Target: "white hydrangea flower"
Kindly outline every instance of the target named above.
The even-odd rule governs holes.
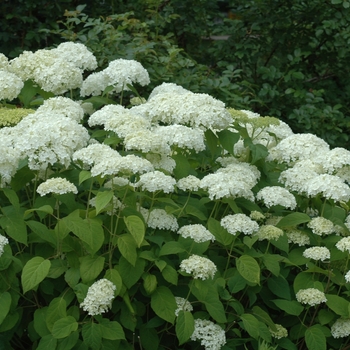
[[[307,134],[294,134],[284,139],[274,147],[269,150],[269,155],[266,160],[275,160],[279,162],[291,163],[298,160],[307,159],[311,159],[316,156],[320,153],[329,151],[329,145],[323,140],[315,135],[306,133]]]
[[[306,258],[312,259],[317,261],[320,260],[322,261],[330,259],[330,253],[329,248],[316,246],[316,247],[307,248],[303,253],[303,256]]]
[[[350,236],[348,236],[343,238],[335,244],[336,248],[343,252],[348,251],[346,252],[350,253]]]
[[[184,191],[198,191],[200,184],[200,179],[192,175],[188,175],[187,177],[182,178],[178,180],[177,185],[178,188]]]
[[[344,277],[347,283],[350,283],[350,269],[345,275]]]
[[[350,166],[348,165],[346,165],[334,172],[336,173],[332,174],[335,175],[342,179],[345,182],[349,184],[350,184]]]
[[[191,336],[191,340],[195,341],[200,339],[202,347],[203,345],[206,350],[220,350],[222,346],[226,345],[226,340],[225,331],[218,325],[208,320],[195,319],[195,328],[193,333]]]
[[[328,174],[332,174],[337,170],[341,169],[345,166],[350,164],[350,151],[344,148],[337,147],[327,152],[322,153],[319,153],[313,160],[314,162],[319,164],[323,167],[324,171],[328,173]]]
[[[163,82],[162,84],[154,88],[149,96],[149,100],[153,98],[155,96],[159,94],[169,93],[178,94],[184,94],[190,92],[190,91],[184,88],[183,87],[173,83],[167,83]]]
[[[182,125],[169,125],[167,126],[159,126],[153,130],[156,137],[164,139],[170,146],[176,146],[180,148],[192,149],[196,152],[199,152],[205,149],[204,138],[204,132],[199,129],[195,129]]]
[[[151,210],[151,211],[145,208],[141,207],[140,206],[139,210],[143,217],[148,227],[155,229],[168,230],[173,231],[173,232],[178,230],[179,226],[175,216],[171,214],[169,214],[163,209],[156,208],[156,209]]]
[[[53,49],[61,59],[74,64],[74,66],[83,70],[93,70],[97,68],[97,61],[95,56],[88,49],[85,45],[81,43],[71,42],[65,42],[58,45],[56,49]]]
[[[273,338],[279,339],[283,338],[288,337],[288,333],[287,329],[283,327],[283,326],[279,324],[275,324],[277,331],[273,331],[273,330],[269,328],[269,330]]]
[[[306,187],[306,194],[311,197],[315,197],[320,194],[324,197],[328,199],[332,199],[336,201],[344,201],[346,202],[350,200],[350,187],[346,184],[345,184],[343,180],[337,176],[326,174],[321,174],[307,181],[305,185]]]
[[[44,103],[37,109],[36,113],[41,114],[44,118],[45,116],[50,117],[53,111],[58,114],[62,114],[67,117],[79,123],[84,116],[84,111],[80,104],[74,101],[69,98],[58,96],[44,100]]]
[[[317,289],[313,288],[306,288],[308,289],[303,289],[299,290],[296,294],[297,301],[303,304],[306,304],[312,306],[327,302],[327,298],[323,292]]]
[[[7,244],[9,244],[9,242],[7,238],[0,234],[0,258],[4,252],[4,246]]]
[[[210,260],[204,257],[193,254],[187,259],[183,259],[180,265],[180,270],[187,273],[192,275],[194,279],[200,279],[205,280],[211,278],[213,279],[217,269],[216,265]]]
[[[116,287],[112,282],[106,279],[100,279],[89,287],[87,294],[80,306],[83,310],[88,312],[88,314],[92,316],[96,315],[100,315],[103,313],[108,312],[112,305],[112,302],[115,296],[114,294]]]
[[[121,177],[113,177],[113,178],[105,183],[104,186],[106,188],[114,189],[116,187],[123,187],[129,185],[130,182],[129,179]]]
[[[181,227],[178,231],[177,233],[181,235],[182,237],[186,238],[190,238],[194,240],[195,242],[199,243],[209,241],[211,240],[213,243],[215,240],[215,236],[201,224],[189,224],[191,225],[186,225]]]
[[[103,71],[99,71],[101,72],[95,72],[89,75],[82,83],[80,90],[80,96],[84,97],[92,95],[93,96],[97,96],[101,95],[108,85],[109,80],[107,75],[105,75]]]
[[[67,179],[59,177],[55,178],[53,178],[49,179],[42,183],[37,187],[37,193],[39,193],[41,197],[49,193],[59,194],[72,193],[78,193],[78,191],[75,185],[67,180]]]
[[[314,234],[319,235],[319,236],[332,234],[335,230],[335,226],[334,226],[333,222],[323,217],[314,217],[316,218],[312,218],[310,222],[308,222],[307,226],[311,229]]]
[[[258,236],[259,241],[265,240],[276,240],[283,235],[283,230],[280,229],[275,226],[271,225],[265,225],[261,226],[255,235]]]
[[[297,229],[293,228],[290,228],[285,230],[286,235],[288,240],[288,243],[298,244],[299,246],[303,246],[311,244],[310,243],[310,239],[307,234]]]
[[[252,211],[250,214],[250,218],[256,221],[264,220],[266,218],[264,214],[258,211]]]
[[[190,302],[187,300],[181,297],[175,297],[176,305],[177,303],[177,309],[175,310],[175,314],[176,318],[178,316],[180,311],[189,311],[189,312],[193,311],[193,308]]]
[[[146,173],[141,175],[138,182],[135,183],[135,187],[141,187],[141,189],[151,192],[163,191],[165,193],[169,193],[174,192],[174,188],[176,183],[176,181],[172,176],[166,175],[162,172],[156,170],[156,171]]]
[[[282,187],[276,186],[266,186],[257,193],[256,200],[263,200],[264,204],[269,208],[272,206],[279,205],[285,208],[290,208],[291,210],[295,209],[296,205],[297,205],[296,200],[293,194],[292,194],[286,189]]]
[[[343,319],[339,318],[341,319],[337,319],[331,328],[331,333],[334,338],[339,338],[348,337],[350,334],[350,319]]]
[[[220,224],[223,227],[227,230],[230,234],[235,235],[239,232],[241,232],[245,234],[246,235],[251,235],[255,232],[259,230],[259,225],[249,217],[248,216],[244,214],[238,213],[239,214],[228,215],[221,219]]]
[[[152,153],[148,153],[147,155],[146,153],[146,159],[151,162],[155,169],[158,170],[163,170],[169,173],[172,173],[176,166],[176,163],[174,159],[167,155],[161,154]]]
[[[8,70],[9,62],[8,58],[4,55],[4,54],[0,53],[0,70],[6,70],[4,71]]]
[[[0,100],[4,100],[6,99],[10,101],[16,98],[20,93],[24,85],[23,81],[16,75],[13,73],[0,69],[0,87],[1,85],[0,94]]]

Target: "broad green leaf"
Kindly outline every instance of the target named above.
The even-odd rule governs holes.
[[[54,298],[50,303],[46,313],[46,321],[47,327],[51,332],[55,322],[61,318],[67,317],[66,316],[66,302],[63,298],[59,297],[58,298]]]
[[[266,254],[262,257],[263,259],[263,261],[267,269],[276,276],[279,276],[280,272],[280,262],[283,258],[279,255],[273,254]]]
[[[45,206],[40,206],[42,207],[26,210],[24,213],[24,217],[25,217],[29,216],[27,215],[33,212],[42,212],[48,214],[53,214],[53,208],[49,205],[43,205]]]
[[[6,317],[10,309],[12,299],[10,293],[6,292],[0,294],[0,324],[2,324],[2,323]]]
[[[23,293],[25,293],[28,291],[37,287],[40,282],[42,282],[49,272],[51,264],[49,260],[45,260],[44,258],[40,257],[34,257],[27,262],[23,268],[21,278]]]
[[[103,270],[105,258],[101,256],[97,256],[93,257],[88,255],[83,257],[79,258],[80,264],[80,274],[83,283],[91,282],[91,281],[95,280],[102,270]]]
[[[236,260],[236,264],[238,272],[242,275],[241,276],[251,283],[260,284],[260,267],[256,260],[250,256],[248,255],[242,255]]]
[[[123,234],[118,237],[117,241],[119,250],[122,255],[128,262],[134,266],[135,266],[137,259],[137,244],[134,239],[130,234]]]
[[[133,215],[130,216],[126,217],[125,216],[124,221],[128,230],[135,240],[135,243],[136,241],[138,247],[140,247],[144,239],[145,233],[145,226],[142,220],[139,216]]]
[[[15,191],[9,188],[1,188],[1,190],[5,195],[8,199],[16,211],[19,211],[20,207],[19,199]]]
[[[113,197],[113,191],[99,191],[96,196],[95,199],[96,215],[100,213],[111,201]]]
[[[198,208],[189,204],[185,206],[185,213],[189,215],[191,215],[198,218],[199,219],[205,221],[207,218],[207,216]]]
[[[299,316],[304,309],[304,308],[301,304],[294,300],[291,301],[287,300],[276,299],[271,301],[279,308],[287,313],[287,314],[295,316]]]
[[[263,145],[259,144],[249,143],[248,146],[251,152],[252,160],[251,158],[251,163],[254,164],[260,160],[266,158],[267,154],[268,156],[268,151],[266,147]]]
[[[116,287],[115,295],[119,295],[120,291],[121,292],[123,281],[122,283],[122,279],[119,273],[116,269],[108,269],[105,274],[104,278],[105,278],[112,282]]]
[[[79,174],[79,185],[85,181],[91,178],[91,172],[86,170],[82,170]]]
[[[51,230],[47,228],[47,226],[38,221],[32,220],[29,220],[25,221],[26,224],[32,232],[43,240],[50,243],[55,247],[57,246],[57,238],[55,237],[55,233]]]
[[[205,138],[206,144],[210,152],[212,159],[216,159],[220,154],[221,152],[221,148],[218,143],[218,139],[216,135],[214,134],[212,130],[208,129],[205,132]]]
[[[69,350],[74,348],[78,341],[80,332],[78,331],[76,331],[69,334],[69,336],[64,339],[61,339],[56,349],[59,350]]]
[[[148,275],[144,276],[143,286],[147,294],[152,294],[155,290],[157,287],[157,280],[156,276],[151,274],[146,274]]]
[[[220,222],[212,218],[211,217],[208,221],[208,229],[215,237],[217,241],[225,246],[227,246],[231,245],[232,241],[233,241],[234,237],[232,234],[228,233],[226,229],[223,228],[220,224]]]
[[[2,210],[4,214],[0,219],[0,225],[11,238],[17,242],[27,245],[27,230],[22,211],[17,211],[12,207],[3,207]]]
[[[266,312],[258,306],[253,306],[252,311],[253,311],[253,315],[259,320],[263,322],[267,325],[274,331],[277,331],[275,324],[267,312]]]
[[[35,349],[38,350],[43,350],[52,349],[56,349],[57,343],[57,339],[52,336],[52,334],[49,334],[41,338],[37,348]]]
[[[170,283],[174,285],[177,285],[178,281],[178,274],[177,272],[172,266],[168,265],[162,270],[162,275],[165,280]]]
[[[279,297],[287,300],[291,300],[291,296],[289,286],[289,284],[286,279],[282,276],[276,277],[277,276],[273,276],[269,278],[268,277],[267,283],[269,290],[274,294]]]
[[[160,341],[158,334],[157,329],[150,327],[149,328],[147,323],[146,325],[141,326],[140,331],[140,340],[141,344],[140,345],[140,349],[145,350],[149,350],[160,349],[159,345]]]
[[[39,337],[43,337],[49,334],[50,334],[50,332],[47,326],[46,321],[46,316],[48,307],[43,307],[45,308],[36,309],[34,313],[34,328],[36,332],[41,336]]]
[[[176,325],[175,332],[176,330],[176,335],[179,341],[179,345],[181,345],[188,341],[194,331],[194,320],[193,316],[191,312],[180,310],[176,320]]]
[[[138,281],[144,272],[145,264],[145,260],[141,259],[137,259],[136,263],[134,266],[124,258],[122,256],[119,261],[119,265],[118,270],[122,279],[123,282],[129,290],[137,281]]]
[[[164,286],[159,286],[153,293],[151,296],[151,307],[156,314],[161,318],[172,324],[174,323],[175,315],[175,311],[177,307],[174,296],[170,290],[170,289]]]
[[[238,142],[240,138],[240,134],[239,133],[230,131],[226,129],[227,130],[223,130],[217,133],[219,140],[223,148],[227,151],[232,155],[234,155],[234,145]]]
[[[326,300],[327,298],[326,304],[328,307],[338,315],[343,316],[348,318],[350,317],[348,309],[350,302],[345,299],[337,295],[330,294],[326,294]]]
[[[166,242],[161,248],[159,252],[159,256],[169,255],[172,254],[176,254],[180,253],[185,252],[185,249],[182,244],[176,241],[169,241],[171,242]]]
[[[280,220],[276,226],[279,228],[291,227],[296,226],[300,224],[309,222],[310,220],[310,216],[304,213],[295,212],[297,213],[292,213],[287,215]]]
[[[111,321],[104,318],[100,321],[100,326],[102,338],[112,340],[125,339],[125,335],[122,326],[116,321]]]
[[[319,325],[314,325],[307,329],[305,333],[305,340],[308,350],[325,350],[327,349],[326,338]]]
[[[246,331],[247,331],[249,335],[255,339],[258,339],[259,337],[259,321],[257,318],[250,314],[242,314],[240,317],[243,322],[243,326]]]
[[[230,277],[227,282],[227,283],[229,290],[232,294],[236,293],[242,290],[246,287],[247,283],[246,281],[240,274],[236,273],[233,277]]]
[[[59,339],[67,337],[70,333],[75,332],[78,328],[78,324],[75,319],[75,318],[71,316],[67,316],[56,321],[53,326],[52,330],[52,334],[54,338]]]
[[[62,260],[64,259],[56,258],[58,259],[51,260],[51,265],[48,276],[46,277],[55,279],[57,278],[66,272],[68,268],[67,265],[67,260]]]
[[[96,323],[88,323],[83,325],[82,330],[82,336],[85,344],[90,348],[94,350],[96,350],[100,349],[101,342],[102,338],[102,334],[101,325]]]
[[[330,323],[334,318],[334,313],[329,310],[322,309],[318,311],[317,317],[319,321],[320,325],[326,325]]]
[[[186,157],[180,154],[173,154],[172,157],[175,161],[176,162],[176,166],[173,172],[176,178],[181,178],[185,177],[189,175],[196,175],[196,174],[195,170],[191,167],[191,165]]]

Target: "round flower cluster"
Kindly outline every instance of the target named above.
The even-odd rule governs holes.
[[[11,101],[12,100],[18,96],[22,89],[24,85],[23,81],[16,75],[10,72],[3,70],[0,69],[0,87],[1,85],[0,94],[0,100],[4,100],[6,99]]]
[[[174,187],[176,183],[176,180],[170,176],[166,175],[162,172],[156,170],[156,171],[146,173],[141,175],[139,181],[135,183],[135,187],[140,187],[144,190],[151,192],[163,191],[165,193],[170,193],[174,191]]]
[[[154,88],[149,96],[149,100],[153,98],[155,96],[159,94],[169,93],[178,94],[185,94],[191,92],[183,87],[173,83],[165,83],[165,82],[160,85]]]
[[[150,211],[147,209],[140,207],[139,210],[143,217],[148,227],[155,229],[169,230],[174,232],[178,230],[178,224],[175,216],[171,214],[169,214],[163,209],[159,209],[157,208]]]
[[[285,229],[285,231],[288,241],[288,243],[298,244],[299,246],[303,246],[311,244],[310,243],[310,239],[307,234],[306,234],[299,230],[294,228],[288,228],[290,229]]]
[[[254,221],[247,216],[247,215],[238,213],[240,214],[238,214],[228,215],[221,219],[220,224],[223,228],[224,227],[230,234],[235,235],[239,232],[241,232],[245,234],[246,235],[250,235],[259,230],[259,225]]]
[[[347,283],[350,283],[350,269],[345,275],[344,277]]]
[[[311,219],[311,221],[306,225],[310,228],[311,228],[313,233],[320,236],[324,235],[328,235],[333,233],[335,229],[334,224],[329,220],[323,217],[316,217]]]
[[[175,310],[175,314],[176,318],[178,316],[180,311],[189,311],[189,312],[193,311],[193,308],[190,302],[187,300],[181,297],[175,297],[176,305],[177,303],[177,309]]]
[[[329,248],[316,246],[316,247],[307,248],[303,253],[303,256],[306,258],[312,259],[317,261],[320,260],[322,261],[330,259],[330,253]]]
[[[114,294],[116,287],[112,282],[106,279],[100,279],[89,287],[87,294],[80,306],[83,310],[88,312],[88,314],[92,316],[96,315],[100,315],[105,312],[106,312],[111,308],[113,299],[115,298]]]
[[[333,174],[333,173],[341,168],[350,164],[350,151],[344,148],[337,147],[325,153],[320,153],[316,158],[315,156],[314,161],[322,166],[325,172],[329,174]]]
[[[209,241],[211,240],[213,243],[215,240],[215,236],[202,225],[200,224],[190,224],[192,225],[188,225],[181,227],[177,233],[181,235],[182,237],[186,238],[190,238],[194,240],[195,242],[199,243]]]
[[[331,328],[331,333],[334,338],[339,338],[348,337],[350,334],[350,319],[339,319],[335,321]]]
[[[178,180],[177,185],[178,188],[184,191],[198,191],[200,184],[200,179],[192,175],[188,175],[187,177],[181,178],[182,179]]]
[[[273,330],[269,328],[269,330],[272,336],[273,337],[277,339],[282,339],[280,338],[288,337],[288,333],[287,329],[283,327],[283,326],[279,324],[275,324],[275,325],[277,329],[278,330],[274,331]]]
[[[349,254],[350,252],[350,236],[348,236],[341,239],[341,240],[337,242],[335,246],[341,251],[344,252],[344,251],[348,251]]]
[[[299,290],[296,294],[297,301],[303,304],[306,304],[312,306],[327,302],[327,300],[325,294],[321,291],[317,289],[313,288],[306,288],[308,289],[303,289]]]
[[[255,235],[258,236],[259,241],[265,240],[276,240],[283,235],[283,230],[280,229],[275,226],[271,225],[265,225],[261,226]]]
[[[58,177],[57,178],[53,178],[49,179],[42,183],[37,187],[37,192],[41,195],[39,196],[43,196],[49,193],[59,194],[72,193],[78,193],[76,186],[64,178]]]
[[[200,339],[202,347],[203,345],[206,350],[219,350],[222,346],[226,344],[226,340],[225,331],[218,325],[208,320],[195,319],[195,328],[193,333],[191,336],[191,340],[195,341]]]
[[[9,62],[8,64],[8,59],[4,54],[0,53],[0,69],[7,70],[8,68]]]
[[[256,200],[263,200],[264,204],[269,208],[272,206],[279,205],[285,208],[290,208],[291,210],[295,209],[296,205],[297,205],[296,200],[293,194],[292,194],[286,189],[282,187],[276,186],[266,186],[257,193]]]
[[[264,220],[266,218],[264,214],[259,211],[252,211],[250,214],[250,218],[256,221]]]
[[[1,257],[4,251],[4,247],[6,244],[10,244],[9,243],[8,239],[0,234],[0,257]]]
[[[150,162],[151,162],[155,170],[156,169],[163,170],[172,173],[175,167],[176,167],[176,163],[175,160],[167,155],[161,154],[152,153],[148,153],[147,155],[146,153],[146,159]]]
[[[217,270],[216,265],[210,260],[204,257],[193,254],[189,258],[182,261],[180,265],[180,270],[189,274],[192,274],[194,279],[200,279],[205,280],[209,278],[213,278]]]

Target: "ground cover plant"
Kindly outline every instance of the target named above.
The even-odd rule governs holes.
[[[1,100],[0,159],[0,342],[5,348],[60,349],[289,349],[349,349],[350,322],[349,283],[350,226],[349,209],[350,196],[349,177],[350,152],[343,148],[331,148],[325,141],[312,134],[294,134],[288,125],[276,118],[229,106],[207,94],[195,93],[173,83],[160,84],[147,96],[140,96],[137,89],[150,83],[148,71],[136,60],[116,59],[99,71],[96,57],[83,44],[66,42],[53,49],[28,51],[11,60],[1,54],[0,61]]]

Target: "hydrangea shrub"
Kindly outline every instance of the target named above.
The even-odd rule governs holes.
[[[117,60],[110,64],[111,69],[86,75],[83,70],[95,70],[94,55],[79,44],[66,43],[56,49],[25,54],[5,64],[2,71],[17,75],[24,85],[19,93],[17,80],[10,80],[3,95],[5,104],[16,95],[19,101],[36,109],[12,126],[0,128],[0,318],[1,345],[6,348],[59,349],[203,349],[207,350],[250,349],[347,349],[350,332],[350,225],[349,150],[331,149],[324,141],[311,134],[294,134],[286,124],[273,117],[263,117],[249,111],[234,109],[208,95],[195,93],[170,83],[159,85],[148,98],[137,96],[137,84],[148,84],[147,71],[135,61]],[[82,78],[70,80],[68,76],[57,74],[63,59]]]

